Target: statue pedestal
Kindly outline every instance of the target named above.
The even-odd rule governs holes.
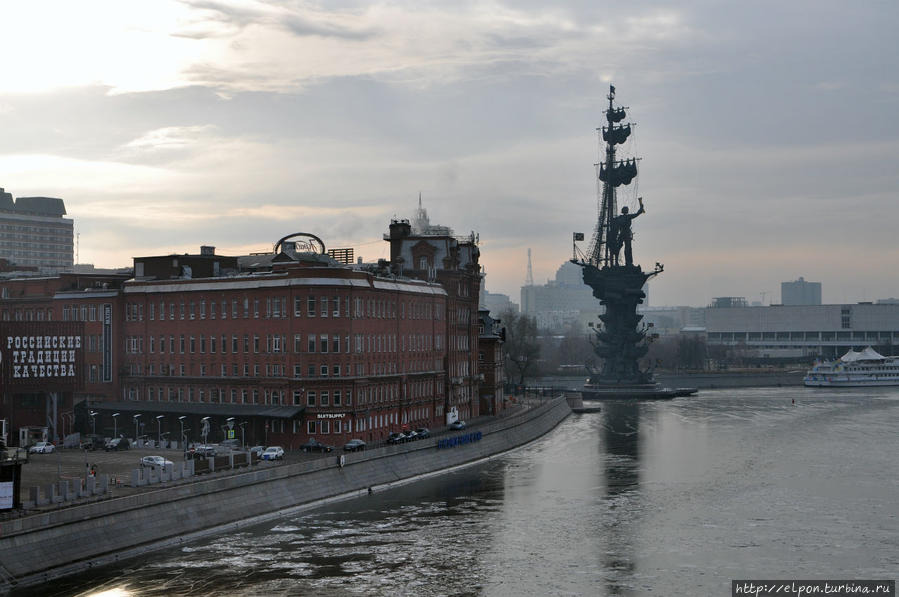
[[[603,323],[602,329],[596,332],[595,352],[603,361],[602,371],[591,376],[582,393],[584,400],[645,399],[667,399],[695,393],[695,388],[664,388],[654,382],[651,371],[639,369],[639,360],[648,353],[645,330],[637,326],[644,316],[636,312],[637,305],[642,304],[645,294],[642,289],[647,280],[662,270],[646,273],[637,265],[596,267],[591,265],[582,264],[584,282],[593,289],[593,294],[607,310],[600,317]]]

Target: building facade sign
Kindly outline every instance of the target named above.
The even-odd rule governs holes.
[[[14,483],[10,481],[11,482],[0,482],[0,510],[13,509],[13,501]]]
[[[83,385],[82,322],[12,322],[0,326],[0,355],[4,385],[15,387],[35,386],[48,391],[71,391],[79,388]]]
[[[317,416],[318,419],[340,419],[346,417],[346,413],[318,413]]]
[[[112,307],[109,303],[103,305],[102,349],[102,381],[105,383],[112,383]]]

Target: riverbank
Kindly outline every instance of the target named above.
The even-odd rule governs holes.
[[[777,387],[802,386],[806,370],[772,370],[749,369],[745,370],[730,370],[710,372],[684,373],[657,372],[655,378],[662,386],[674,388],[687,387],[702,389],[715,389],[761,387]],[[573,391],[579,391],[585,383],[585,376],[566,376],[562,377],[542,377],[527,381],[529,387],[564,388]]]
[[[285,510],[311,506],[324,500],[347,497],[487,459],[528,443],[553,429],[572,412],[564,399],[553,399],[508,417],[473,426],[450,437],[459,439],[440,449],[436,439],[354,453],[340,454],[307,462],[252,469],[244,473],[207,477],[192,483],[172,486],[113,499],[0,522],[0,589],[34,585],[89,568],[129,558],[169,545],[182,543],[196,537],[282,515]]]

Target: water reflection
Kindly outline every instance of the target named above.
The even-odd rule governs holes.
[[[602,555],[602,567],[606,572],[604,576],[607,595],[624,596],[633,595],[632,580],[636,563],[634,527],[637,523],[630,515],[639,501],[640,463],[640,422],[641,408],[638,402],[610,401],[603,403],[602,426],[603,475],[606,489],[605,499],[609,505],[609,515],[605,519],[602,529],[607,545]]]

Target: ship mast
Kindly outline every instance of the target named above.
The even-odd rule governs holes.
[[[612,223],[617,214],[617,206],[616,187],[630,183],[637,176],[636,159],[616,161],[616,146],[625,142],[631,133],[631,124],[616,125],[626,117],[625,107],[614,108],[615,87],[610,85],[608,110],[605,110],[607,126],[597,128],[600,147],[605,142],[604,161],[596,165],[598,190],[600,195],[598,219],[587,254],[587,262],[598,268],[613,265],[613,252],[610,248],[609,232],[612,228]]]

